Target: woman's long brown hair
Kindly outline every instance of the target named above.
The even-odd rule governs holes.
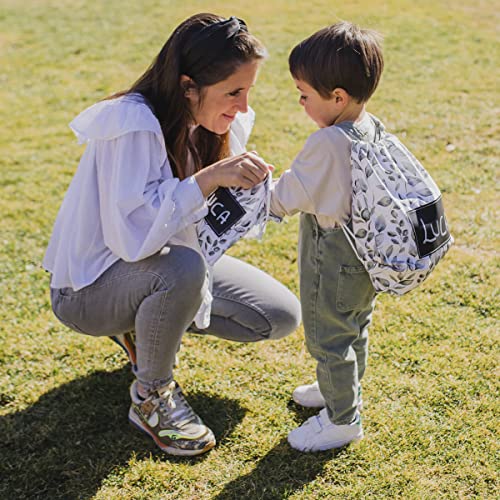
[[[229,146],[229,132],[221,135],[216,134],[200,126],[190,135],[190,128],[194,122],[181,80],[181,75],[185,74],[193,80],[203,99],[203,88],[226,79],[234,73],[241,64],[265,58],[266,50],[261,43],[245,29],[241,29],[225,41],[222,51],[217,37],[208,37],[196,45],[196,61],[192,61],[193,57],[186,48],[193,44],[193,40],[199,39],[201,30],[225,19],[213,14],[206,13],[195,15],[187,19],[176,28],[146,72],[127,90],[113,95],[109,98],[115,98],[130,93],[140,93],[151,107],[161,126],[170,163],[175,176],[182,179],[217,161],[230,155]],[[189,156],[191,156],[191,168],[186,167],[190,164]]]

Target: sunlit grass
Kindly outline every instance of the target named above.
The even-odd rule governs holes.
[[[185,1],[89,2],[81,0],[2,0],[0,7],[0,148],[1,230],[0,261],[0,451],[0,497],[5,498],[413,498],[498,498],[498,172],[498,6],[492,1],[355,1],[336,4],[323,0],[310,0],[307,4],[282,0]],[[177,376],[198,411],[214,430],[220,444],[206,456],[192,461],[164,457],[142,436],[127,426],[129,370],[122,353],[109,341],[79,336],[60,325],[50,312],[47,277],[40,265],[57,211],[82,151],[66,124],[81,110],[112,92],[127,87],[145,69],[176,24],[194,12],[209,11],[242,17],[267,46],[271,57],[263,66],[251,100],[258,117],[250,143],[281,172],[289,165],[313,127],[297,104],[297,96],[287,69],[287,54],[297,41],[330,22],[345,18],[382,31],[385,37],[386,72],[369,108],[417,154],[440,185],[456,245],[423,287],[402,298],[379,297],[371,334],[371,359],[363,387],[365,440],[345,450],[312,455],[296,454],[286,443],[286,433],[312,414],[290,404],[290,393],[297,384],[314,380],[314,364],[305,350],[302,330],[279,342],[242,345],[189,335],[185,340]],[[297,219],[268,228],[264,242],[243,242],[229,251],[269,272],[298,294],[296,255]]]

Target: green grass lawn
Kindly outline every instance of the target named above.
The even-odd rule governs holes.
[[[423,498],[499,498],[498,393],[498,162],[498,4],[492,0],[353,1],[349,2],[264,0],[164,1],[0,0],[0,224],[0,498],[237,499]],[[195,408],[213,429],[219,444],[210,453],[198,459],[176,459],[160,454],[149,440],[127,425],[129,370],[125,357],[111,341],[78,335],[59,324],[50,311],[47,276],[40,266],[59,205],[83,151],[66,125],[79,111],[108,94],[128,86],[146,68],[173,28],[186,16],[205,10],[242,17],[271,52],[250,99],[258,117],[250,145],[283,172],[314,127],[304,115],[286,65],[288,53],[296,42],[328,23],[344,18],[381,31],[385,37],[386,72],[369,108],[417,154],[440,185],[456,245],[428,281],[419,289],[401,298],[380,296],[371,331],[371,358],[363,386],[365,440],[339,451],[304,455],[288,448],[286,433],[312,414],[289,402],[294,386],[314,380],[314,364],[305,348],[302,329],[282,341],[245,345],[187,335],[176,376]],[[292,217],[287,224],[269,227],[264,242],[243,242],[229,252],[261,267],[298,293],[296,256],[297,220]]]

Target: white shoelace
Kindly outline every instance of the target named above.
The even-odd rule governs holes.
[[[167,386],[158,390],[159,397],[152,401],[156,404],[158,404],[160,412],[171,420],[181,423],[187,423],[192,421],[195,417],[195,413],[183,396],[180,386],[176,385],[175,380]]]

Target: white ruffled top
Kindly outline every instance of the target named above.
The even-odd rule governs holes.
[[[131,262],[138,261],[156,253],[169,244],[185,245],[200,252],[194,224],[207,214],[206,201],[195,179],[191,176],[181,181],[174,177],[168,159],[160,124],[142,96],[138,94],[129,94],[120,98],[98,102],[82,112],[70,124],[80,143],[88,143],[59,211],[42,265],[52,274],[51,288],[69,287],[78,290],[93,283],[103,272],[120,259]],[[254,112],[250,109],[246,114],[239,113],[231,126],[230,145],[232,154],[243,153],[254,122]],[[211,301],[210,287],[206,286],[206,297],[195,319],[197,326],[203,328],[208,327]]]

